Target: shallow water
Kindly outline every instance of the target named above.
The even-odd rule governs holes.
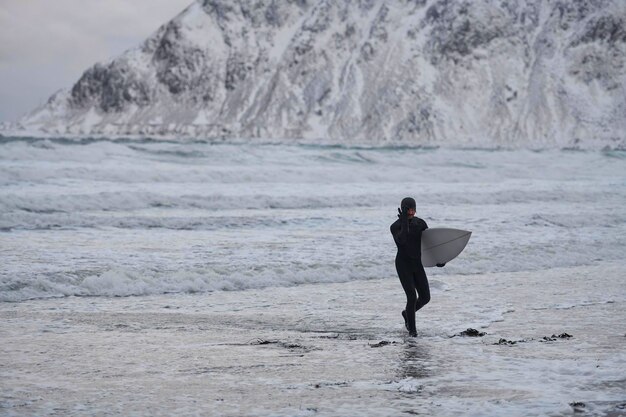
[[[621,152],[519,151],[389,148],[363,148],[138,141],[4,140],[0,143],[0,397],[1,415],[379,415],[402,414],[499,416],[504,415],[623,415],[626,407],[626,329],[625,245],[626,241],[626,160]],[[408,194],[418,200],[418,213],[432,227],[455,227],[474,232],[466,250],[444,268],[428,269],[433,298],[418,315],[418,339],[407,338],[400,312],[406,300],[393,268],[395,248],[387,227],[394,221],[398,202]],[[487,333],[482,337],[459,337],[468,327]]]
[[[189,295],[185,294],[119,298],[97,297],[75,297],[0,304],[2,333],[0,374],[3,386],[0,408],[7,415],[274,415],[396,415],[401,414],[502,416],[575,415],[571,404],[582,402],[587,415],[619,415],[626,402],[624,318],[626,314],[626,290],[623,285],[623,262],[595,266],[551,269],[545,271],[446,276],[433,292],[433,301],[418,313],[418,338],[407,338],[400,314],[404,296],[396,279],[371,280]],[[458,337],[468,326],[487,333],[482,337]],[[566,332],[573,337],[543,340]],[[516,344],[497,344],[503,338]]]

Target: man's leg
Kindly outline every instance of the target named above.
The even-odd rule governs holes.
[[[415,305],[415,311],[419,310],[430,301],[430,293],[428,280],[424,270],[421,265],[413,274],[414,280],[414,285],[418,295],[419,296]]]
[[[403,262],[396,260],[396,267],[399,278],[407,298],[406,310],[406,319],[408,326],[409,333],[416,334],[415,316],[417,297],[413,274],[409,265],[405,265]]]

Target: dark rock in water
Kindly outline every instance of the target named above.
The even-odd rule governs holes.
[[[464,331],[454,336],[458,336],[477,337],[482,337],[487,334],[484,332],[479,332],[478,330],[471,328],[469,328]]]
[[[494,345],[514,345],[518,342],[516,341],[512,341],[502,338],[501,337],[497,343],[494,343]]]
[[[576,412],[584,412],[585,407],[586,407],[585,403],[581,402],[573,402],[569,404],[574,410]]]
[[[305,349],[305,347],[297,343],[288,343],[284,342],[280,344],[282,346],[289,349]]]
[[[260,345],[275,344],[279,342],[277,341],[271,341],[262,339],[258,339],[254,341],[249,344],[256,345]]]
[[[326,339],[338,339],[340,335],[337,333],[332,333],[328,335],[323,335],[319,336],[319,338]]]
[[[314,388],[329,387],[345,387],[349,385],[348,381],[340,381],[336,382],[324,382],[313,384]]]
[[[298,350],[309,351],[314,349],[302,345],[297,343],[284,342],[279,340],[273,340],[257,339],[249,343],[252,345],[270,345],[270,344],[279,346],[288,349],[292,350],[296,349]]]
[[[396,342],[395,341],[391,342],[383,340],[378,343],[368,345],[371,346],[369,347],[375,348],[384,346],[392,344],[396,344]]]
[[[539,341],[555,341],[558,339],[568,339],[574,337],[566,333],[562,333],[558,335],[553,334],[552,336],[545,336]]]

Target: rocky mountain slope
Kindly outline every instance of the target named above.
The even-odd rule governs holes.
[[[107,63],[100,63],[87,70],[71,89],[54,94],[47,103],[19,121],[12,129],[59,135],[85,135],[292,140],[312,142],[509,147],[537,147],[626,148],[626,3],[622,0],[487,0],[483,1],[453,0],[198,0],[140,45]]]

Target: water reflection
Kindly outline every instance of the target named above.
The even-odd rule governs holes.
[[[431,376],[431,368],[430,370],[431,357],[427,348],[418,341],[411,341],[406,343],[400,357],[399,366],[399,377],[403,379],[406,378],[414,378],[419,379]]]

